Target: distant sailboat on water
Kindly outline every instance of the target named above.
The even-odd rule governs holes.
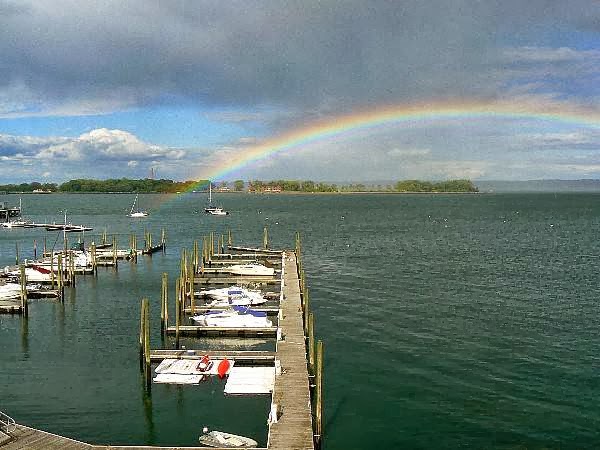
[[[148,211],[143,211],[139,209],[139,205],[136,211],[136,208],[138,198],[138,194],[136,194],[135,198],[128,216],[134,218],[145,217],[149,215]]]
[[[209,203],[208,207],[204,208],[205,213],[207,214],[221,216],[227,215],[230,213],[226,211],[221,207],[217,207],[212,205],[212,182],[209,181]]]

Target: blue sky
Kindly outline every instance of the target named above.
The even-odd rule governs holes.
[[[594,2],[441,0],[393,2],[381,1],[241,1],[219,2],[195,0],[104,2],[0,0],[0,155],[0,183],[31,181],[62,181],[77,177],[146,177],[153,166],[160,177],[182,180],[209,174],[228,156],[309,124],[383,106],[440,101],[507,103],[556,111],[583,111],[600,118],[600,10]],[[600,130],[594,125],[528,120],[466,118],[448,121],[431,120],[416,125],[396,124],[307,144],[251,164],[227,176],[245,178],[373,181],[409,178],[436,179],[462,177],[481,179],[600,178]]]

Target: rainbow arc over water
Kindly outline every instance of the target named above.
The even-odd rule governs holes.
[[[526,120],[532,119],[591,127],[600,127],[600,112],[587,108],[558,103],[508,102],[497,101],[493,102],[466,102],[449,101],[433,103],[416,103],[381,107],[328,118],[321,121],[304,126],[265,140],[259,144],[247,147],[232,155],[211,165],[199,173],[197,178],[214,180],[219,179],[225,180],[229,174],[255,162],[265,159],[282,152],[293,151],[315,142],[336,137],[359,130],[419,121],[429,121],[455,119],[471,119],[480,118]]]

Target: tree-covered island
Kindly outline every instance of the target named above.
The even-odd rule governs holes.
[[[399,181],[394,184],[364,184],[360,183],[334,184],[304,180],[278,180],[270,181],[254,180],[250,181],[238,180],[230,182],[223,181],[212,184],[214,190],[222,192],[277,193],[287,192],[310,193],[378,192],[397,193],[475,193],[479,190],[470,180],[459,179],[435,182],[416,180],[409,180]],[[74,193],[175,193],[189,191],[203,192],[208,190],[208,180],[175,181],[167,179],[121,179],[96,180],[92,179],[78,179],[70,180],[61,184],[32,182],[28,183],[0,185],[0,192],[17,193],[47,193],[51,192]]]

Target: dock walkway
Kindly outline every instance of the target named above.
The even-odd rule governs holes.
[[[299,281],[295,254],[287,251],[284,255],[284,269],[283,292],[284,299],[281,303],[282,315],[279,325],[282,330],[283,340],[277,341],[277,357],[281,364],[282,374],[276,377],[273,395],[273,402],[281,413],[277,423],[271,424],[269,432],[268,449],[314,449],[309,381],[304,333]]]

